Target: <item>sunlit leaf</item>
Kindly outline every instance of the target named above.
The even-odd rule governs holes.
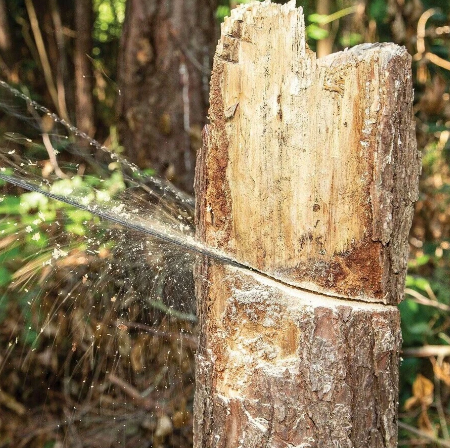
[[[428,280],[422,277],[417,277],[415,280],[415,286],[420,289],[424,291],[429,291],[427,290],[431,289],[430,284]]]
[[[417,397],[414,396],[409,398],[405,401],[404,408],[404,409],[408,411],[410,410],[420,403],[420,402]]]
[[[7,196],[3,198],[3,199],[0,203],[0,214],[10,215],[14,215],[21,214],[21,210],[20,205],[21,202],[20,197],[14,196]]]
[[[446,362],[442,362],[442,363],[441,367],[437,362],[433,362],[433,370],[436,377],[442,381],[448,386],[450,387],[450,363]]]
[[[315,13],[308,16],[308,20],[313,23],[320,24],[328,23],[328,15],[327,15]]]
[[[75,224],[70,224],[66,225],[66,230],[76,235],[83,236],[86,234],[86,228],[82,225],[78,223],[73,223]]]
[[[315,24],[313,23],[306,28],[306,30],[308,37],[315,40],[319,40],[324,39],[329,36],[329,32],[326,30],[321,28]]]
[[[425,254],[418,257],[414,260],[415,264],[415,266],[422,266],[428,263],[430,259],[430,256]]]
[[[414,382],[412,387],[413,395],[421,404],[425,406],[429,406],[433,402],[434,384],[427,378],[421,374],[418,374]]]

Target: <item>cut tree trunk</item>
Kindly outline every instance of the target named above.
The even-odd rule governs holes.
[[[225,251],[254,270],[247,270],[202,259],[197,266],[196,287],[201,336],[197,358],[194,440],[195,448],[230,447],[395,447],[397,442],[398,357],[401,341],[397,303],[402,299],[408,252],[408,234],[418,190],[420,160],[415,141],[412,110],[411,58],[404,49],[392,44],[366,44],[318,60],[306,45],[303,12],[291,2],[285,5],[258,3],[238,7],[224,23],[214,61],[210,99],[210,125],[204,130],[204,144],[198,158],[196,180],[198,238],[210,246]]]
[[[204,124],[208,105],[209,76],[216,33],[215,20],[216,0],[186,0],[182,1],[150,0],[128,0],[119,60],[119,82],[121,89],[118,106],[120,136],[128,158],[142,168],[152,168],[185,190],[192,193],[196,152],[201,145],[201,130]]]

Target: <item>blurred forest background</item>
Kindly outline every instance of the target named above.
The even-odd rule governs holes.
[[[17,231],[39,215],[42,226],[59,215],[62,205],[37,202],[30,204],[30,196],[2,184],[0,256],[0,447],[60,448],[65,447],[187,447],[192,445],[193,360],[196,336],[194,315],[162,309],[156,324],[128,306],[126,323],[117,323],[117,313],[94,308],[106,294],[115,303],[117,283],[103,274],[101,282],[89,285],[89,278],[102,270],[101,262],[118,254],[108,248],[91,255],[82,244],[73,246],[77,238],[90,236],[82,215],[67,211],[63,229],[72,245],[60,260],[57,271],[43,268],[42,255],[55,250],[55,238],[16,238]],[[239,1],[223,0],[0,0],[0,78],[138,165],[143,173],[164,176],[185,192],[192,194],[196,152],[201,144],[201,129],[207,121],[209,78],[221,21]],[[390,41],[405,46],[413,58],[417,139],[423,158],[421,192],[410,237],[411,253],[404,302],[400,305],[404,345],[400,377],[400,446],[437,447],[450,445],[450,17],[449,0],[304,0],[296,3],[304,8],[310,47],[321,56],[365,42]],[[84,298],[57,308],[53,305],[63,290]],[[0,134],[10,131],[11,117],[0,114]],[[116,335],[112,346],[102,342],[108,330]],[[47,313],[52,313],[52,324],[39,332]],[[119,177],[106,184],[99,188],[116,188]],[[97,386],[84,387],[95,376]]]

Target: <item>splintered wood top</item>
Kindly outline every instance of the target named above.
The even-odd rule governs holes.
[[[197,215],[200,238],[207,243],[231,254],[241,261],[273,277],[310,290],[361,300],[391,303],[401,301],[408,251],[407,238],[411,222],[414,202],[418,196],[417,183],[420,166],[413,127],[410,58],[405,49],[392,44],[364,44],[319,60],[305,43],[305,28],[302,10],[291,2],[284,5],[258,3],[239,7],[225,20],[215,56],[210,98],[210,124],[204,135],[204,146],[200,154],[197,176]]]

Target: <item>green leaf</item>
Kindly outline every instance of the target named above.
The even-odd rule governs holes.
[[[408,308],[409,312],[412,314],[417,313],[419,310],[419,304],[413,300],[407,299],[406,298],[402,304],[404,308],[405,307]]]
[[[308,16],[308,20],[313,23],[319,24],[323,24],[328,23],[328,15],[318,14],[319,13],[315,13]]]
[[[6,267],[0,266],[0,286],[5,286],[9,284],[11,280],[11,276],[10,272],[5,268]]]
[[[25,213],[33,209],[38,209],[41,211],[47,210],[48,206],[48,198],[41,194],[37,192],[28,192],[30,193],[25,193],[20,196],[20,202],[21,210]]]
[[[75,209],[71,209],[73,210],[67,210],[66,213],[69,218],[75,223],[79,224],[83,222],[84,221],[88,221],[92,219],[92,215],[90,212],[83,210]]]
[[[10,168],[1,167],[0,170],[1,174],[5,175],[9,175],[10,176],[14,174],[13,170]],[[9,183],[2,179],[0,179],[0,186],[4,186],[5,185]]]
[[[401,324],[403,340],[403,345],[406,347],[424,343],[423,331],[424,329],[427,335],[429,332],[427,324],[428,314],[420,312],[423,308],[413,301],[408,299],[407,299],[399,304],[399,308],[401,316]],[[418,324],[420,325],[412,329],[416,331],[411,333],[410,327],[413,327]]]
[[[414,277],[410,275],[407,275],[406,278],[405,285],[406,287],[410,287],[414,286]]]
[[[421,256],[420,256],[415,259],[415,265],[418,266],[422,266],[428,263],[430,259],[430,256],[425,254]]]
[[[309,38],[316,40],[326,39],[325,38],[329,35],[328,31],[321,28],[315,24],[310,24],[306,29],[307,34]]]
[[[0,221],[0,236],[3,236],[18,232],[17,231],[17,222],[13,220],[9,220],[11,221]]]
[[[43,232],[39,231],[34,232],[33,230],[33,232],[28,234],[25,239],[27,243],[31,245],[42,249],[48,246],[48,238]]]
[[[416,277],[415,280],[414,286],[424,291],[429,291],[427,290],[431,289],[430,284],[428,280],[422,277]]]
[[[223,21],[225,17],[230,16],[230,10],[229,6],[225,6],[223,5],[218,7],[216,11],[216,18],[221,22]]]
[[[7,195],[9,196],[4,197],[2,201],[0,203],[0,214],[13,215],[20,215],[21,213],[20,202],[21,202],[20,197],[15,196],[11,196]]]
[[[80,236],[84,236],[86,233],[86,229],[83,225],[75,223],[73,224],[69,224],[65,227],[67,231]]]
[[[386,17],[387,11],[387,4],[386,0],[375,0],[371,2],[369,9],[369,15],[378,22],[381,22]]]
[[[4,263],[10,260],[12,260],[17,259],[20,253],[20,248],[16,246],[7,250],[0,252],[0,263]]]
[[[137,178],[141,178],[149,176],[150,177],[155,175],[156,173],[157,172],[153,169],[147,168],[149,169],[145,169],[137,171],[133,173],[133,177]]]
[[[426,322],[418,322],[411,325],[410,324],[408,329],[411,334],[418,335],[426,335],[430,333],[430,329],[428,323]]]

